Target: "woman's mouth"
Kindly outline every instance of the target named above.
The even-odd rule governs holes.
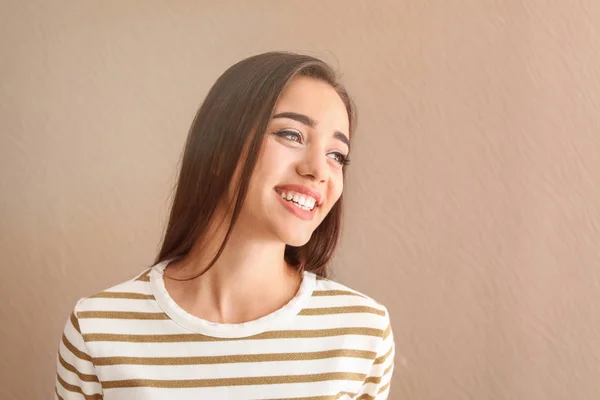
[[[293,191],[289,189],[278,189],[275,194],[279,199],[285,208],[297,217],[303,220],[312,220],[314,217],[319,206],[318,201],[315,197],[305,194]]]
[[[314,209],[316,205],[317,200],[309,195],[302,194],[291,191],[282,191],[278,194],[280,194],[281,198],[285,200],[290,202],[299,208],[305,210],[310,211]]]

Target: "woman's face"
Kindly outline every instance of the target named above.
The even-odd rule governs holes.
[[[255,235],[277,240],[293,246],[302,246],[308,242],[313,232],[323,220],[343,192],[343,167],[349,151],[349,119],[345,105],[335,90],[325,82],[310,77],[298,77],[292,80],[276,105],[273,118],[268,125],[261,154],[251,178],[247,195],[238,222]]]

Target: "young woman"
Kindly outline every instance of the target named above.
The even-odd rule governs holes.
[[[61,399],[346,399],[386,399],[389,392],[394,356],[394,344],[387,309],[368,297],[327,279],[327,266],[336,246],[340,232],[344,178],[356,116],[350,98],[328,65],[312,57],[288,53],[274,52],[250,57],[229,68],[215,83],[193,121],[186,144],[172,208],[162,247],[153,266],[133,279],[78,302],[64,330],[57,362],[56,398]]]

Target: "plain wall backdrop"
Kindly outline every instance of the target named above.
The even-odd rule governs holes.
[[[336,279],[377,299],[389,308],[398,347],[391,399],[597,400],[600,396],[600,52],[600,1],[501,0],[105,1],[1,0],[0,5],[0,249],[1,256],[0,399],[40,399],[53,397],[56,352],[65,322],[76,301],[134,276],[152,263],[163,231],[180,153],[195,112],[213,82],[226,68],[244,57],[270,50],[290,50],[320,56],[340,69],[359,110],[359,123],[346,189],[344,236],[334,263]]]

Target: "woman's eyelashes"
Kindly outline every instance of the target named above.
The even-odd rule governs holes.
[[[282,137],[294,142],[301,143],[303,142],[303,138],[301,133],[297,131],[288,129],[284,129],[276,132],[275,133],[277,136]]]
[[[299,144],[303,144],[304,140],[301,132],[295,130],[289,129],[285,129],[274,132],[277,136],[285,139],[289,141],[294,142]],[[327,155],[339,164],[344,167],[350,164],[350,160],[347,155],[340,152],[332,152]]]
[[[329,154],[335,156],[331,158],[335,159],[334,160],[344,167],[345,167],[350,164],[350,159],[345,155],[341,153],[337,152],[334,152]]]

